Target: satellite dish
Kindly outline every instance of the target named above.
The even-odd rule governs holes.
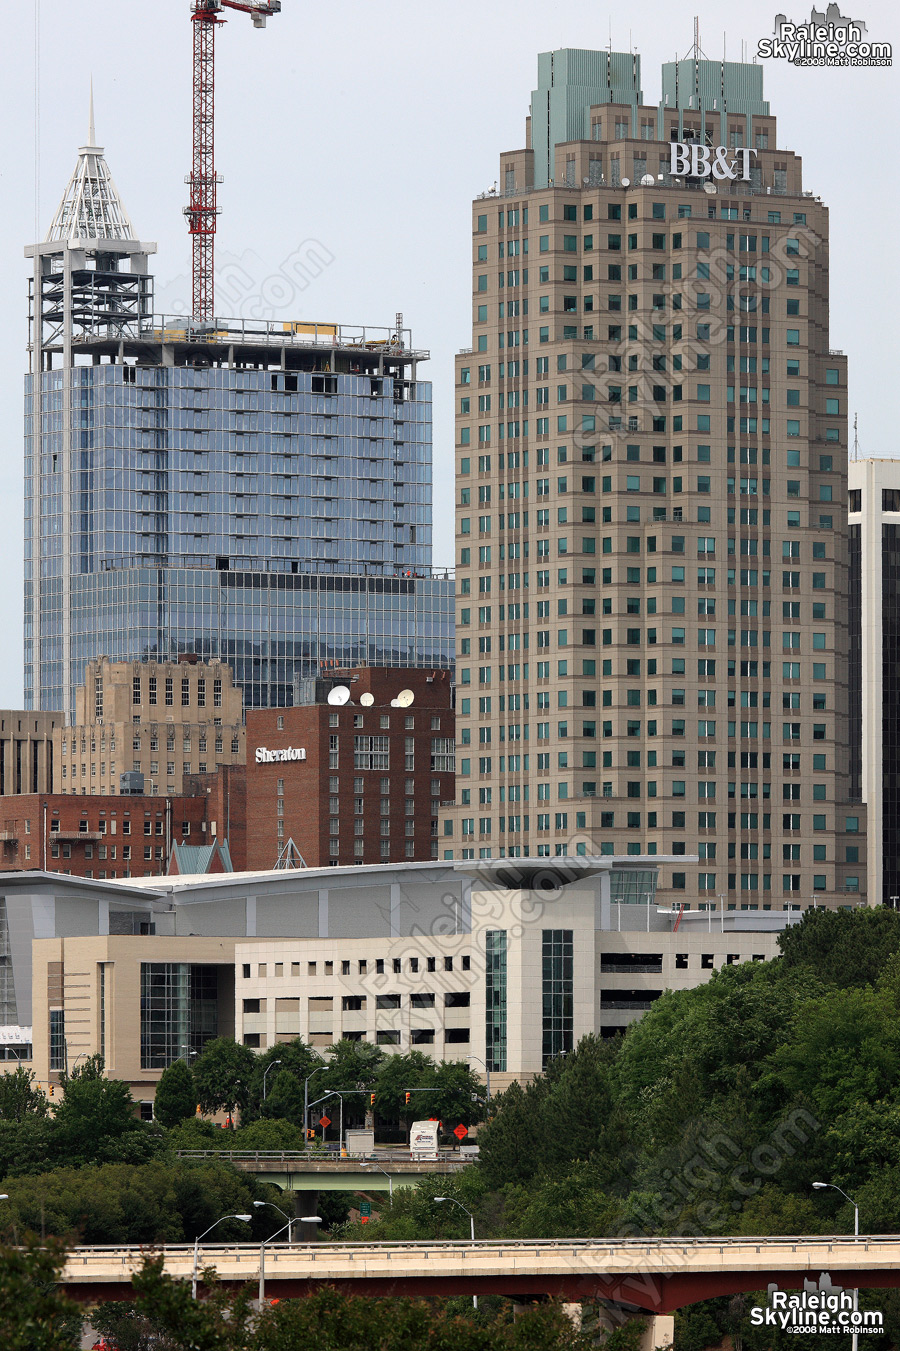
[[[409,689],[403,689],[398,695],[396,699],[396,706],[404,708],[411,706],[414,701],[415,696],[413,691]]]
[[[620,181],[621,186],[626,187],[630,186],[630,179],[626,177],[622,177]]]
[[[704,192],[709,195],[717,195],[717,189],[715,185],[710,183],[704,183]]]
[[[648,174],[643,175],[640,181],[641,185],[646,187],[655,186],[655,180],[653,175],[648,173]]]
[[[361,695],[359,701],[362,706],[369,707],[374,704],[374,697],[371,693],[367,692]]]
[[[333,686],[327,697],[327,702],[331,705],[344,705],[350,701],[350,691],[348,687],[343,685]]]

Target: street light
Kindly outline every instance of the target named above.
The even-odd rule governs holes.
[[[288,1243],[292,1243],[292,1228],[294,1221],[290,1216],[279,1207],[270,1201],[258,1201],[253,1202],[254,1207],[258,1208],[268,1206],[275,1209],[287,1220],[288,1238]],[[283,1232],[283,1230],[279,1230],[278,1233]]]
[[[361,1161],[360,1167],[365,1168],[374,1168],[381,1172],[388,1178],[389,1184],[389,1190],[390,1204],[392,1207],[393,1199],[393,1190],[392,1175],[386,1170],[374,1161]]]
[[[312,1078],[319,1072],[328,1066],[324,1063],[316,1067],[308,1077],[304,1080],[304,1112],[303,1116],[304,1128],[304,1145],[306,1145],[308,1125],[308,1085]]]
[[[470,1228],[471,1240],[474,1245],[475,1239],[474,1218],[471,1212],[457,1200],[454,1198],[442,1196],[433,1198],[435,1202],[440,1203],[448,1202],[457,1206],[467,1214],[470,1220]],[[476,1294],[472,1296],[473,1307],[477,1310],[478,1306],[478,1298]]]
[[[266,1068],[263,1075],[263,1085],[262,1098],[264,1102],[266,1099],[266,1077],[268,1073],[274,1066],[281,1065],[282,1062],[279,1058],[270,1062]]]
[[[817,1190],[826,1189],[835,1189],[854,1207],[854,1237],[859,1238],[859,1205],[854,1201],[836,1184],[821,1182],[813,1182],[812,1187]],[[858,1345],[858,1333],[855,1325],[852,1331],[852,1351],[857,1351]],[[853,1308],[855,1314],[858,1309],[858,1289],[854,1287],[853,1296]]]
[[[490,1075],[490,1070],[486,1061],[475,1055],[468,1053],[466,1058],[475,1059],[484,1066],[485,1070],[486,1090],[486,1095],[487,1103],[491,1102]]]
[[[205,1231],[195,1239],[193,1258],[192,1283],[192,1299],[196,1300],[197,1296],[198,1270],[198,1249],[200,1240],[220,1223],[230,1219],[235,1219],[249,1223],[253,1217],[249,1214],[229,1214],[218,1219]]]

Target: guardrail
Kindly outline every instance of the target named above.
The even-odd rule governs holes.
[[[382,1163],[454,1162],[463,1165],[473,1161],[472,1156],[461,1153],[456,1149],[440,1150],[434,1152],[384,1149],[360,1153],[342,1153],[336,1149],[266,1151],[214,1149],[208,1150],[176,1150],[176,1157],[190,1159],[223,1158],[233,1162],[266,1162],[361,1163],[371,1161]]]

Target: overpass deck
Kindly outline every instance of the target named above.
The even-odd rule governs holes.
[[[299,1296],[322,1284],[365,1295],[447,1295],[496,1293],[514,1296],[552,1295],[574,1302],[603,1297],[661,1314],[711,1296],[763,1289],[772,1281],[782,1289],[801,1288],[805,1278],[816,1280],[825,1272],[836,1286],[878,1288],[900,1286],[900,1236],[846,1236],[757,1238],[577,1239],[417,1243],[319,1243],[266,1246],[265,1254],[266,1289],[270,1298]],[[82,1247],[70,1252],[61,1278],[74,1297],[86,1299],[130,1298],[132,1273],[139,1268],[146,1251],[135,1247]],[[261,1250],[257,1245],[203,1245],[199,1251],[199,1269],[213,1267],[224,1285],[235,1286],[259,1279]],[[159,1249],[169,1273],[181,1279],[191,1278],[193,1245],[167,1245]]]
[[[422,1158],[405,1151],[380,1151],[364,1156],[330,1156],[318,1151],[178,1151],[178,1157],[189,1159],[226,1159],[239,1169],[272,1183],[285,1191],[386,1191],[391,1187],[412,1187],[428,1175],[445,1175],[459,1172],[472,1162],[472,1158],[454,1151],[440,1151],[436,1158]]]

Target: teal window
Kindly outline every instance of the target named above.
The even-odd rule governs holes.
[[[507,1069],[507,932],[502,930],[487,930],[485,936],[485,1006],[486,1012],[485,1035],[485,1057],[489,1070],[499,1073]]]

